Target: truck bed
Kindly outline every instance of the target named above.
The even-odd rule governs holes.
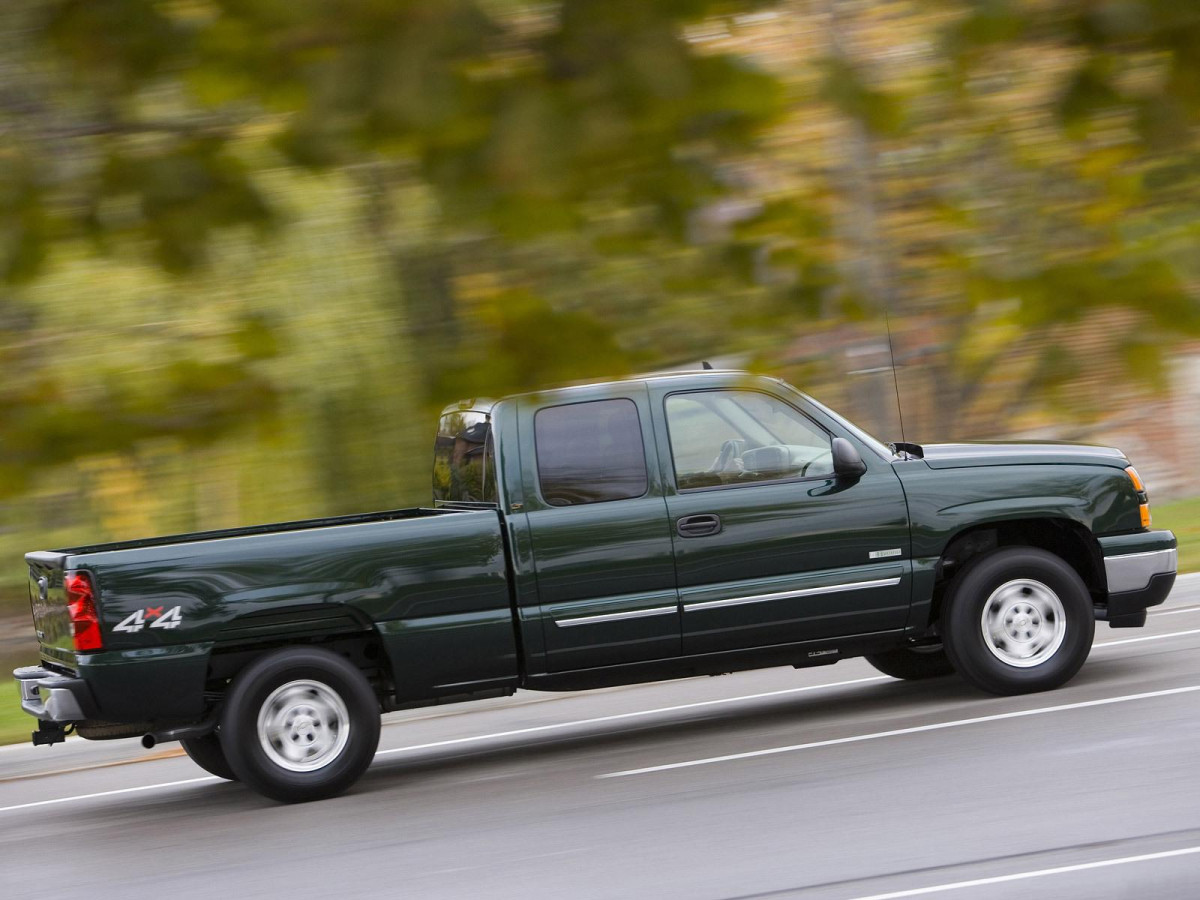
[[[194,661],[196,683],[176,692],[200,698],[208,660],[213,651],[295,636],[323,625],[327,629],[376,633],[390,662],[399,702],[516,684],[518,668],[503,532],[497,510],[439,510],[415,508],[105,544],[29,554],[31,600],[43,660],[76,671],[87,665],[114,672],[117,662],[152,654]],[[87,655],[73,651],[63,576],[68,570],[86,571],[93,580],[104,639],[103,652]],[[113,684],[113,696],[126,691]]]
[[[402,509],[310,519],[154,537],[127,541],[102,543],[48,551],[28,555],[43,557],[49,554],[67,556],[138,549],[271,533],[296,531],[336,526],[392,521],[450,514],[463,511],[450,508],[406,508]]]

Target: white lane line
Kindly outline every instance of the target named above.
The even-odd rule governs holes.
[[[912,889],[858,897],[852,900],[894,900],[980,886],[984,886],[1087,870],[1176,857],[1200,853],[1200,845],[1168,851],[1165,851],[1031,871]]]
[[[654,709],[612,715],[568,722],[556,723],[490,734],[480,735],[378,751],[376,757],[397,753],[483,741],[499,738],[581,726],[683,710],[823,689],[881,681],[893,681],[890,677],[882,675],[849,680],[712,700]],[[202,782],[224,780],[213,776],[197,778],[38,801],[0,808],[0,813],[48,805]]]
[[[1093,650],[1113,646],[1167,639],[1182,636],[1200,634],[1200,629],[1193,629],[1183,631],[1137,637],[1097,643],[1093,644]]]
[[[157,789],[211,781],[222,781],[214,775],[195,778],[112,790],[68,797],[37,801],[5,807],[0,807],[0,812],[5,812],[89,799],[111,796]]]
[[[1159,611],[1151,613],[1152,617],[1190,613],[1196,613],[1200,612],[1200,607],[1189,607],[1185,608]]]
[[[567,722],[555,723],[496,733],[459,738],[378,751],[376,756],[477,742],[501,738],[642,717],[696,708],[764,698],[880,681],[895,681],[890,677],[881,675],[831,683],[827,683],[726,698],[690,703],[667,707],[611,715]]]
[[[1053,706],[936,723],[861,735],[743,752],[715,757],[672,763],[602,774],[594,777],[601,779],[624,777],[740,760],[844,744],[855,743],[891,737],[946,729],[984,723],[1161,697],[1200,691],[1200,684],[1183,687]]]

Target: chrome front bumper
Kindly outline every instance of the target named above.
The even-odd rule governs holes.
[[[1172,531],[1160,530],[1097,538],[1103,557],[1108,590],[1107,597],[1098,601],[1096,608],[1097,618],[1116,628],[1139,627],[1145,624],[1148,609],[1165,602],[1175,582],[1177,566],[1177,543]]]
[[[1137,591],[1147,588],[1156,575],[1173,574],[1177,571],[1177,548],[1172,548],[1130,553],[1105,557],[1104,561],[1107,580],[1110,594]]]

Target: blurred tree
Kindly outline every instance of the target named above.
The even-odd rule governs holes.
[[[8,201],[0,211],[0,277],[18,284],[50,267],[53,247],[81,240],[106,253],[142,252],[170,273],[187,274],[205,261],[215,233],[243,224],[267,234],[281,220],[259,186],[256,168],[281,161],[245,152],[248,144],[269,142],[286,162],[310,168],[345,170],[359,177],[368,232],[393,257],[401,315],[421,347],[431,392],[460,366],[454,355],[474,325],[462,319],[457,283],[485,270],[504,274],[495,303],[520,295],[554,293],[552,286],[513,268],[513,247],[533,242],[576,260],[572,281],[616,252],[641,255],[657,243],[684,245],[691,213],[729,190],[721,169],[781,108],[777,83],[737,56],[695,52],[680,25],[751,5],[727,0],[678,0],[650,5],[636,0],[565,0],[552,4],[450,0],[16,0],[7,7],[0,114],[12,140],[1,158]],[[609,346],[621,324],[539,302],[517,317],[498,310],[479,319],[528,329],[583,329],[576,347]],[[595,362],[622,367],[621,353],[605,350]],[[498,370],[536,376],[505,359]],[[400,208],[418,195],[420,211]]]
[[[1200,10],[1169,0],[1099,0],[1090,3],[989,1],[969,3],[941,32],[950,121],[981,125],[978,139],[963,141],[978,185],[956,191],[958,208],[976,232],[973,251],[952,253],[964,278],[950,343],[959,349],[957,391],[944,406],[962,410],[981,390],[984,381],[1012,346],[985,353],[968,332],[1009,303],[1001,317],[1021,329],[1016,344],[1042,348],[999,411],[1003,422],[1032,393],[1054,393],[1101,355],[1108,367],[1150,387],[1162,387],[1166,353],[1178,339],[1200,335],[1200,300],[1195,266],[1182,265],[1200,227],[1200,89]],[[1115,308],[1128,312],[1125,326],[1080,353],[1066,340],[1061,326],[1083,321],[1098,310]],[[981,187],[1000,186],[995,198],[984,200]]]
[[[732,29],[712,42],[716,48],[759,55],[788,82],[795,110],[771,139],[764,216],[782,204],[818,210],[831,225],[821,256],[839,272],[832,283],[812,262],[812,232],[791,242],[809,247],[790,280],[817,286],[824,323],[796,330],[837,329],[846,317],[871,319],[890,308],[909,389],[937,395],[920,426],[939,436],[979,437],[1034,423],[1048,409],[1077,420],[1099,417],[1109,396],[1100,388],[1085,396],[1076,388],[1089,379],[1097,388],[1118,373],[1151,389],[1161,387],[1167,354],[1181,340],[1200,334],[1199,280],[1193,247],[1200,220],[1200,178],[1194,85],[1186,76],[1200,56],[1196,16],[1188,6],[1154,0],[1086,3],[953,0],[930,5],[856,0],[794,0],[772,21]],[[1100,342],[1077,336],[1107,310],[1121,311],[1121,328],[1109,328]],[[750,223],[786,240],[789,219],[776,217],[774,224]],[[862,366],[830,358],[825,378]],[[1164,118],[1172,124],[1170,135],[1145,126]],[[882,335],[882,321],[859,330]]]

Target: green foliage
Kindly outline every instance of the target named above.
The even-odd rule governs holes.
[[[535,390],[547,385],[569,381],[583,371],[604,372],[614,376],[627,374],[631,369],[631,359],[616,343],[610,326],[581,311],[556,311],[540,298],[520,292],[511,292],[492,298],[489,310],[479,310],[486,318],[479,346],[464,349],[462,357],[446,370],[437,387],[437,394],[447,399],[487,394],[497,395]]]
[[[294,163],[315,168],[358,165],[379,157],[403,159],[435,190],[446,221],[457,231],[485,226],[516,241],[582,226],[591,204],[650,205],[658,210],[658,223],[680,236],[688,210],[723,191],[716,174],[720,153],[745,146],[782,109],[778,83],[739,58],[694,53],[679,29],[681,22],[741,4],[564,1],[556,7],[492,4],[468,0],[346,1],[213,0],[209,3],[170,3],[165,0],[24,0],[21,9],[32,38],[26,63],[38,73],[26,89],[39,120],[22,134],[22,160],[46,160],[46,148],[66,136],[72,161],[43,168],[37,184],[14,171],[12,204],[5,219],[9,279],[28,278],[39,269],[49,240],[87,235],[109,250],[115,240],[135,239],[169,272],[186,272],[202,262],[214,231],[247,222],[265,228],[274,219],[233,144],[250,133],[266,137]],[[43,228],[34,214],[48,211],[57,219],[54,230]]]
[[[222,141],[209,138],[172,139],[163,147],[113,149],[100,172],[94,207],[88,216],[94,235],[101,243],[117,237],[136,236],[152,247],[153,258],[167,271],[176,274],[186,273],[203,261],[212,232],[229,226],[248,223],[263,228],[271,222],[271,213],[251,179],[244,163],[226,150]],[[106,206],[118,204],[126,198],[136,198],[137,213],[132,215],[106,214]]]
[[[612,240],[627,222],[637,253],[647,240],[682,241],[691,211],[727,190],[719,177],[724,156],[748,146],[782,108],[778,82],[739,57],[694,52],[680,24],[742,4],[565,1],[553,7],[454,0],[293,0],[217,0],[181,3],[164,0],[21,0],[13,16],[29,36],[7,59],[31,73],[5,114],[18,140],[0,159],[5,202],[0,212],[0,273],[11,283],[28,282],[85,245],[121,265],[142,254],[168,274],[198,279],[227,233],[244,240],[274,232],[283,218],[262,187],[271,167],[291,163],[314,169],[385,173],[363,204],[364,219],[376,218],[372,238],[400,269],[399,317],[431,335],[425,392],[456,380],[433,356],[501,354],[501,381],[517,385],[572,375],[583,360],[620,368],[629,365],[611,326],[586,313],[550,307],[545,285],[507,285],[491,320],[495,333],[468,335],[453,280],[469,275],[475,260],[461,248],[482,243],[496,259],[512,245],[569,234]],[[276,320],[254,307],[232,311],[233,329],[193,354],[185,328],[174,337],[180,343],[147,379],[126,358],[91,367],[86,388],[57,372],[53,356],[26,355],[19,383],[5,388],[6,432],[0,454],[6,492],[23,491],[39,469],[99,455],[131,455],[145,442],[174,437],[190,448],[212,444],[279,412],[285,387],[262,369],[281,352]],[[330,435],[361,410],[345,396],[326,396],[316,404],[318,429]],[[390,195],[419,186],[431,195],[426,214],[389,213]],[[560,334],[531,358],[516,349],[549,328]],[[336,440],[326,446],[330,464],[343,452]],[[414,228],[431,236],[413,243]]]
[[[31,733],[36,725],[35,720],[23,711],[20,706],[19,688],[14,678],[4,678],[4,686],[0,691],[0,744],[11,744],[29,742]]]
[[[1103,0],[1087,3],[1065,0],[1034,4],[1013,0],[973,0],[965,5],[969,12],[945,30],[945,47],[961,62],[978,62],[983,52],[1003,53],[1023,44],[1057,45],[1076,52],[1079,59],[1058,105],[1058,113],[1066,125],[1078,127],[1085,118],[1123,104],[1137,108],[1144,138],[1165,138],[1162,127],[1169,120],[1176,137],[1185,138],[1188,129],[1178,127],[1185,122],[1195,124],[1200,114],[1200,17],[1194,4],[1168,0]],[[1146,64],[1148,57],[1160,60],[1162,71],[1157,85],[1146,87],[1144,82],[1122,88],[1120,75]]]
[[[826,71],[822,93],[843,115],[860,122],[872,133],[882,136],[895,136],[903,130],[905,122],[904,108],[899,98],[869,85],[861,72],[843,57],[832,57],[825,61]]]

